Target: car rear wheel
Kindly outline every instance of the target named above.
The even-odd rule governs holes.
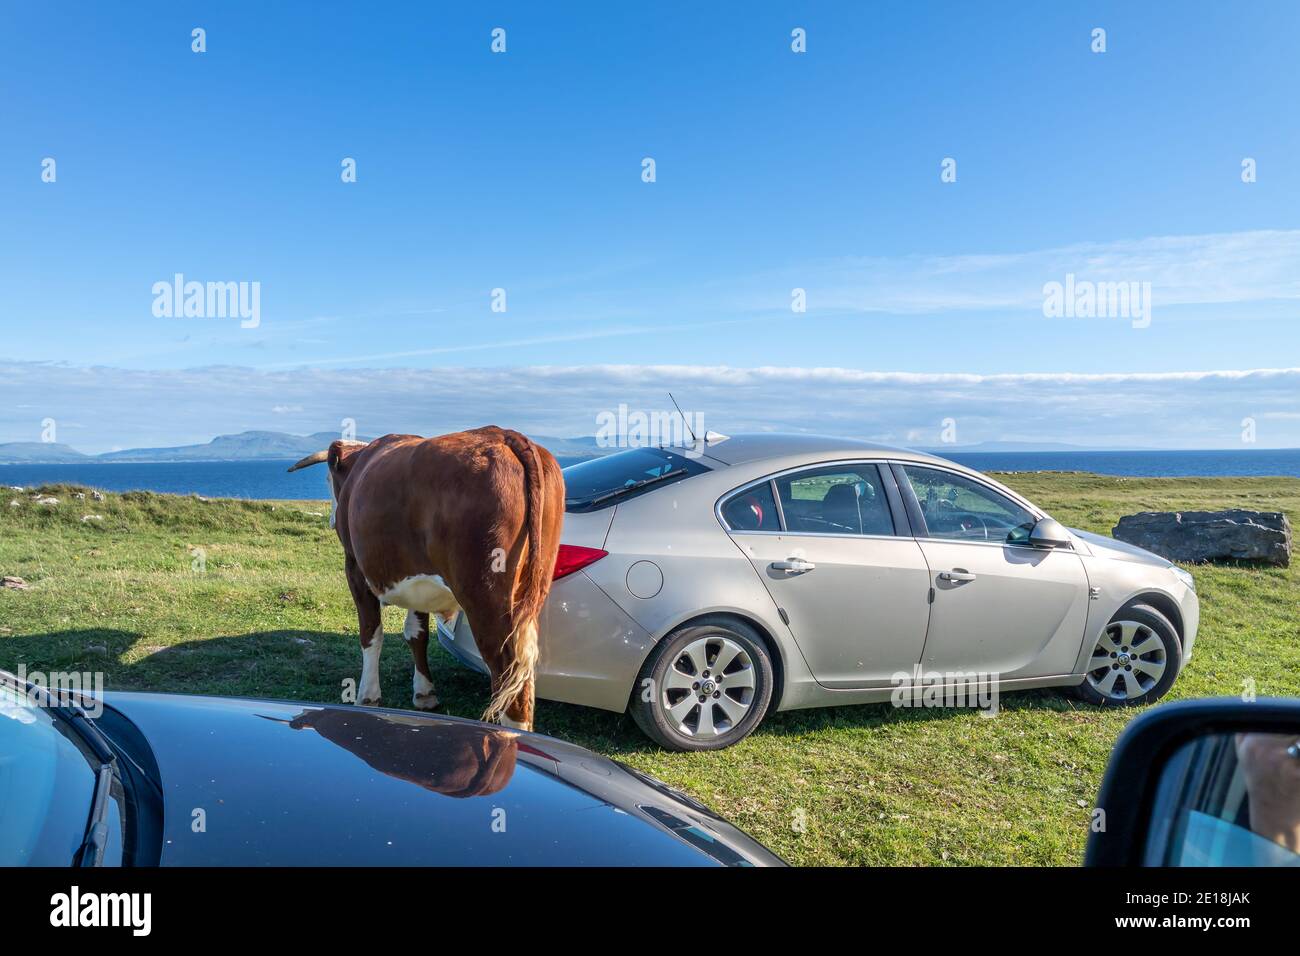
[[[717,750],[730,746],[748,735],[761,721],[771,700],[774,680],[771,659],[761,638],[748,625],[730,620],[694,623],[678,629],[663,639],[643,665],[628,706],[636,723],[650,738],[665,748],[681,751]]]
[[[1167,692],[1181,668],[1182,652],[1175,628],[1165,616],[1149,605],[1132,603],[1119,610],[1098,638],[1089,661],[1085,679],[1075,690],[1076,695],[1087,702],[1101,706],[1132,706],[1155,702]]]

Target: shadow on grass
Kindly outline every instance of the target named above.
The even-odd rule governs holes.
[[[28,671],[74,670],[102,673],[108,690],[143,690],[160,692],[272,697],[332,701],[341,699],[330,680],[335,672],[350,667],[354,642],[343,641],[339,634],[304,630],[277,630],[161,644],[142,634],[125,630],[88,628],[0,638],[0,666],[12,670],[24,664]]]
[[[319,703],[343,703],[345,684],[359,679],[360,657],[357,636],[332,632],[286,629],[191,640],[165,645],[150,645],[141,634],[123,630],[92,628],[0,637],[0,667],[11,670],[99,672],[107,689],[269,698]],[[886,702],[771,713],[752,736],[755,742],[835,730],[869,729],[889,724],[954,719],[963,713],[951,708],[896,708]],[[611,755],[662,752],[642,734],[628,715],[541,700],[537,705],[536,730]],[[463,667],[437,647],[430,649],[430,662],[442,713],[477,719],[488,702],[487,678]],[[402,642],[390,642],[380,664],[386,707],[410,708],[411,657]],[[1083,707],[1055,691],[1029,690],[1002,695],[998,705],[1007,711],[1040,710],[1067,711]]]

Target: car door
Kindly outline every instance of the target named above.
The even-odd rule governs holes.
[[[933,594],[928,633],[921,662],[923,672],[990,672],[1005,680],[1071,673],[1085,632],[1089,593],[1087,577],[1080,557],[1073,550],[1032,547],[1027,539],[1038,516],[1002,492],[967,475],[936,467],[897,463],[892,466],[932,577]]]
[[[888,686],[896,673],[912,674],[923,647],[927,627],[929,573],[920,546],[911,536],[896,534],[896,522],[906,523],[902,501],[891,473],[871,462],[851,462],[805,468],[773,476],[734,492],[718,509],[723,522],[766,586],[818,682],[836,688]]]

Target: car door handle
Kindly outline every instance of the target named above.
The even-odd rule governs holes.
[[[960,570],[940,572],[939,576],[940,580],[956,583],[972,581],[976,579],[976,574]]]
[[[784,571],[788,574],[792,574],[803,573],[815,569],[815,563],[802,559],[793,557],[783,561],[775,561],[770,564],[770,568],[777,570]]]

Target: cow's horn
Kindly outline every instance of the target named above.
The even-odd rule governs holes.
[[[328,450],[326,449],[314,453],[302,459],[286,470],[291,472],[327,461],[328,456]]]

